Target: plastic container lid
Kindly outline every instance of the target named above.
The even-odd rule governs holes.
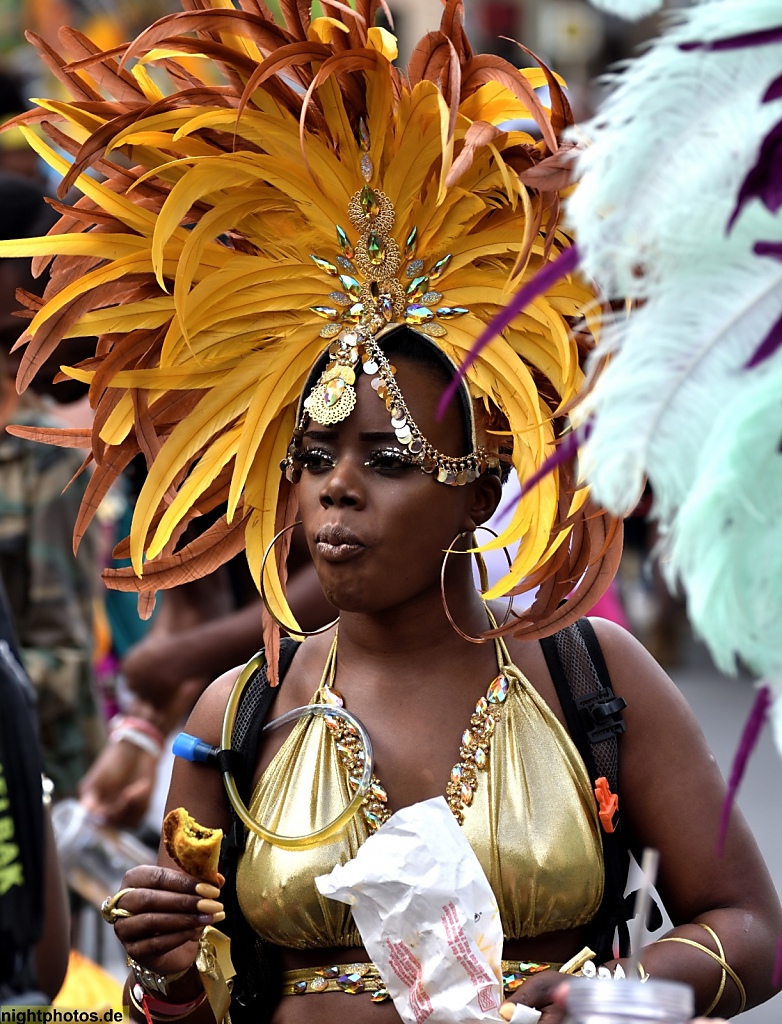
[[[588,1014],[600,1013],[607,1016],[612,1014],[616,1016],[616,1021],[661,1022],[665,1024],[683,1024],[690,1021],[694,1013],[694,997],[692,988],[684,983],[654,979],[643,982],[634,980],[574,979],[569,988],[567,1004],[568,1011],[576,1021]]]

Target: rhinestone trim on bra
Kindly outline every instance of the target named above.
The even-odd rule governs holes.
[[[497,721],[509,690],[509,679],[501,672],[490,684],[485,695],[479,699],[470,718],[470,723],[461,736],[460,760],[451,770],[445,798],[458,823],[463,825],[465,809],[471,805],[478,785],[479,773],[485,771],[488,765],[491,743]],[[325,715],[324,720],[334,739],[337,755],[348,776],[348,785],[354,792],[358,785],[363,766],[364,755],[358,734],[351,724],[336,716]],[[374,773],[371,777],[370,790],[362,805],[362,812],[368,828],[374,832],[391,817],[387,792]],[[326,683],[321,688],[323,702],[344,707],[344,701],[340,693]]]

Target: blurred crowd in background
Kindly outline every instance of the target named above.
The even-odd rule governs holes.
[[[111,875],[125,857],[134,857],[131,839],[156,847],[168,772],[167,742],[210,679],[254,654],[262,642],[260,604],[242,554],[211,577],[164,593],[148,621],[139,617],[134,596],[104,589],[99,572],[113,562],[115,544],[128,533],[131,512],[146,471],[142,462],[133,462],[123,481],[106,496],[75,557],[71,539],[90,472],[79,449],[46,447],[5,433],[5,424],[88,426],[91,421],[85,386],[71,380],[54,384],[60,365],[49,365],[21,396],[13,384],[21,352],[11,350],[24,325],[15,314],[17,288],[41,295],[47,274],[34,278],[24,261],[3,261],[0,270],[0,580],[10,639],[34,688],[44,772],[53,782],[53,809],[71,889],[72,910],[94,906],[118,887]],[[512,40],[522,39],[566,79],[577,118],[586,117],[594,107],[594,81],[601,69],[627,56],[656,27],[652,21],[633,25],[602,17],[579,0],[472,0],[467,5],[474,45],[522,65],[532,61]],[[157,18],[178,8],[169,0],[0,0],[0,122],[26,110],[29,96],[56,96],[61,89],[23,41],[29,29],[55,43],[59,25],[75,25],[103,49],[120,44]],[[667,668],[681,658],[687,629],[682,607],[664,591],[653,565],[654,528],[642,506],[628,523],[626,554],[614,591],[597,611],[626,624]],[[45,198],[54,196],[58,184],[14,129],[0,136],[0,238],[43,235],[58,217]],[[289,599],[305,629],[331,619],[300,541],[293,545]],[[391,1],[402,53],[439,18],[440,0]],[[86,861],[90,823],[102,825],[103,865]],[[92,339],[72,339],[68,360],[75,363],[89,354]],[[84,1007],[85,981],[81,977],[78,1004]]]

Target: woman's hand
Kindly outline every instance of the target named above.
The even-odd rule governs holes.
[[[147,810],[156,779],[157,759],[149,751],[142,749],[126,740],[106,745],[78,786],[81,801],[91,814],[116,827],[134,828],[139,824]]]
[[[563,984],[563,975],[552,970],[533,975],[526,979],[520,987],[501,1008],[500,1013],[507,1020],[511,1019],[512,1009],[519,1004],[534,1008],[542,1012],[538,1024],[563,1024],[566,1018],[565,1009],[565,999],[568,985]]]
[[[223,920],[225,916],[222,904],[216,901],[220,891],[217,887],[194,878],[175,868],[144,865],[132,869],[123,876],[121,887],[131,889],[117,902],[117,909],[130,911],[130,916],[118,918],[114,924],[115,932],[131,958],[159,974],[174,974],[186,970],[196,960],[198,942],[205,927]]]

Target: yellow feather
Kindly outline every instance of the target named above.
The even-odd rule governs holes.
[[[131,68],[131,73],[139,84],[143,92],[146,99],[152,102],[163,99],[164,95],[162,91],[155,83],[147,70],[141,64],[136,64]]]
[[[349,27],[336,19],[327,17],[320,17],[312,20],[308,30],[308,37],[310,40],[322,42],[328,45],[332,43],[334,32],[341,32],[345,34],[349,34]]]
[[[167,322],[173,311],[173,302],[169,296],[157,298],[94,310],[83,315],[77,323],[66,332],[65,337],[78,337],[84,335],[123,334],[135,330],[157,328]]]
[[[252,471],[253,487],[248,486],[248,491],[260,491],[261,501],[255,506],[258,511],[253,514],[252,528],[248,530],[247,558],[254,579],[259,586],[261,562],[264,552],[273,539],[275,531],[275,513],[280,481],[279,463],[284,458],[294,425],[294,410],[289,407],[270,427],[256,456]],[[264,582],[271,609],[280,618],[298,629],[298,625],[287,603],[277,572],[275,559],[271,556],[267,561]]]
[[[133,426],[133,402],[130,394],[126,393],[122,397],[115,408],[109,416],[100,433],[101,440],[110,445],[119,445],[126,439]]]
[[[379,52],[389,63],[393,63],[398,57],[398,47],[396,37],[386,29],[381,27],[370,27],[367,32],[367,41],[368,45]]]
[[[236,454],[241,429],[237,427],[226,431],[214,440],[177,492],[176,496],[165,512],[147,549],[147,559],[153,559],[161,553],[176,526],[195,502],[214,481],[222,470]]]
[[[59,115],[67,121],[73,137],[82,142],[106,123],[106,119],[66,102],[56,100],[36,99],[32,101],[43,109]]]
[[[238,452],[228,500],[229,517],[233,514],[242,492],[253,460],[271,421],[276,417],[280,408],[292,400],[290,394],[297,395],[303,385],[306,376],[321,350],[317,332],[305,329],[290,337],[275,366],[271,359],[268,375],[258,382],[258,386],[245,418],[243,434]],[[296,351],[303,341],[306,347]]]
[[[137,574],[141,576],[143,548],[149,526],[159,505],[177,474],[207,442],[246,411],[259,374],[263,368],[263,359],[256,354],[247,358],[239,368],[222,379],[220,389],[213,389],[204,396],[190,415],[176,426],[161,448],[150,470],[138,498],[130,533],[131,561]],[[170,537],[160,535],[164,545]]]
[[[152,273],[152,268],[149,252],[142,252],[118,259],[85,275],[80,279],[67,286],[54,296],[49,301],[35,316],[31,322],[28,331],[33,336],[38,328],[72,300],[101,285],[124,278],[130,274]],[[163,264],[166,276],[172,276],[176,269],[176,260],[170,260]]]

